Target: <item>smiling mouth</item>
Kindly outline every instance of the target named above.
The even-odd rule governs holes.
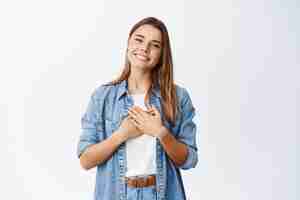
[[[151,60],[147,57],[139,54],[134,53],[134,56],[138,59],[142,61],[148,61]]]

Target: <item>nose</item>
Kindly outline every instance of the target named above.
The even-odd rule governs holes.
[[[146,43],[142,44],[140,49],[143,50],[143,51],[148,53],[149,49],[149,45],[150,47],[149,43]]]

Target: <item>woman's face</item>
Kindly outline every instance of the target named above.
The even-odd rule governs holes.
[[[131,67],[136,67],[141,68],[144,70],[151,70],[159,61],[161,55],[162,47],[162,36],[160,30],[150,25],[143,25],[134,31],[134,32],[131,36],[128,43],[128,47],[127,56],[129,61],[131,65]]]

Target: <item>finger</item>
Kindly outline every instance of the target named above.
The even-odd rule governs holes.
[[[140,122],[144,121],[143,120],[143,117],[140,112],[139,112],[134,109],[129,109],[128,112],[134,119]]]
[[[147,111],[143,110],[140,110],[138,111],[139,113],[143,118],[144,119],[146,119],[147,118],[149,113]]]
[[[140,128],[140,124],[133,118],[129,118],[130,122],[132,122],[134,126],[137,126],[135,127]]]
[[[146,118],[149,113],[149,112],[150,111],[146,110],[141,109],[143,108],[137,107],[135,109],[139,114],[145,118]]]
[[[152,107],[152,105],[150,103],[148,107],[147,106],[147,111],[149,111],[153,110]]]
[[[137,112],[139,113],[143,113],[141,112],[145,111],[141,108],[137,106],[134,106],[132,109]]]
[[[154,114],[155,116],[155,111],[153,109],[149,109],[148,111],[147,109],[147,113],[153,116]]]
[[[145,113],[146,115],[146,111],[145,111],[141,108],[137,106],[136,106],[132,108],[132,112],[133,111],[137,114],[135,115],[142,117],[140,118],[145,118],[146,117]]]
[[[129,109],[128,112],[129,117],[134,118],[136,118],[137,117],[135,112]]]
[[[131,121],[136,121],[134,122],[139,123],[136,119],[136,118],[130,115],[129,116],[128,120]]]
[[[152,104],[147,104],[149,105],[146,111],[143,111],[147,114],[149,114],[153,116],[154,114],[155,116],[155,112],[151,105]]]
[[[155,115],[160,115],[160,114],[157,108],[153,105],[151,105],[151,111],[154,112]]]
[[[131,109],[130,107],[128,111],[132,113],[136,116],[137,116],[141,113],[140,112],[137,107],[132,107]]]
[[[136,105],[135,105],[130,108],[138,111],[141,111],[144,110],[140,107]]]
[[[131,118],[135,120],[139,120],[138,119],[137,115],[134,111],[128,110],[128,113],[130,117]]]

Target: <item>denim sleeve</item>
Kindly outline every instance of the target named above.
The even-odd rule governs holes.
[[[193,119],[195,115],[195,109],[193,105],[190,97],[187,91],[184,88],[183,98],[181,106],[182,114],[179,133],[178,136],[178,140],[186,145],[188,149],[188,156],[186,160],[182,165],[178,166],[179,168],[183,169],[187,169],[194,168],[196,165],[198,161],[197,147],[196,142],[196,134],[197,128],[195,123]]]
[[[99,140],[97,134],[97,124],[99,121],[99,106],[95,97],[96,96],[96,92],[94,92],[91,97],[86,110],[81,119],[81,133],[77,147],[77,153],[78,159],[84,151],[90,146],[99,142]]]

